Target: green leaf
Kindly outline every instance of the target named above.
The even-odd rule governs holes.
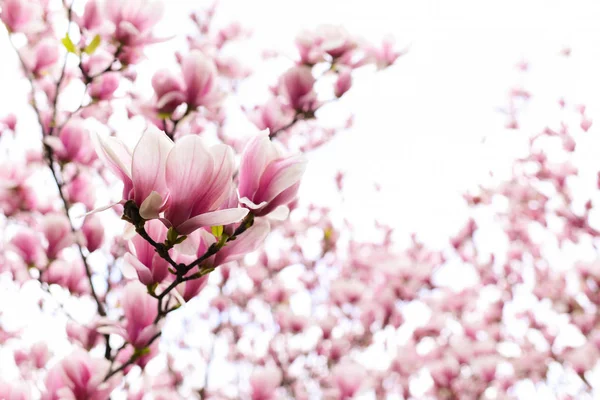
[[[158,283],[153,283],[155,284],[151,284],[147,285],[147,289],[149,294],[154,296],[155,295],[155,291],[158,286]]]
[[[150,349],[149,347],[145,347],[140,349],[135,349],[134,352],[133,356],[136,358],[139,357],[149,354],[151,350]]]
[[[214,236],[218,238],[222,236],[223,234],[223,230],[224,230],[223,226],[213,226],[211,229],[212,232]]]
[[[188,236],[185,235],[181,236],[175,240],[174,244],[179,244],[183,242],[183,241],[187,239],[187,237]]]
[[[78,54],[78,52],[77,48],[73,42],[72,41],[68,34],[67,34],[61,41],[64,46],[69,53]]]
[[[176,230],[172,227],[168,229],[167,236],[167,243],[170,244],[175,243],[178,237],[178,234]]]
[[[88,54],[92,55],[101,43],[101,36],[97,33],[95,36],[89,44],[85,47],[84,52]]]

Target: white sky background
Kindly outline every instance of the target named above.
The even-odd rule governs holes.
[[[529,133],[527,127],[536,130],[557,119],[547,115],[561,95],[566,95],[571,104],[586,103],[591,116],[598,115],[600,80],[600,3],[593,1],[521,1],[442,0],[416,1],[386,0],[315,0],[297,1],[263,0],[252,1],[222,0],[216,17],[224,21],[237,20],[252,30],[254,43],[261,48],[287,49],[293,55],[292,41],[299,31],[323,24],[342,25],[350,32],[377,43],[388,33],[395,37],[399,47],[410,46],[410,51],[393,67],[381,73],[366,72],[356,79],[353,89],[342,103],[331,107],[356,112],[355,127],[349,134],[342,134],[329,145],[312,155],[308,172],[303,184],[304,200],[319,192],[323,203],[323,188],[333,188],[331,180],[337,169],[348,171],[347,202],[343,212],[368,225],[374,216],[398,228],[402,235],[417,231],[423,238],[442,244],[464,219],[464,208],[460,193],[485,178],[490,167],[506,163],[508,151],[514,144],[514,139]],[[542,116],[533,118],[537,125],[525,126],[524,132],[504,131],[504,116],[495,109],[505,105],[508,90],[522,79],[513,66],[523,58],[532,64],[524,86],[532,91]],[[172,0],[168,4],[162,28],[168,35],[189,9],[201,6],[205,2]],[[558,54],[565,45],[573,48],[571,60],[563,60]],[[244,101],[255,105],[257,90],[246,90]],[[384,189],[379,195],[373,195],[372,182],[381,182]],[[257,71],[271,83],[277,75]],[[264,90],[264,81],[258,81],[255,88]],[[483,137],[489,137],[484,146],[481,142]]]
[[[368,226],[374,216],[398,229],[404,235],[415,232],[432,243],[441,244],[461,226],[466,214],[460,193],[486,178],[489,168],[506,164],[518,138],[558,118],[547,114],[563,94],[571,104],[585,103],[592,118],[600,114],[600,2],[591,0],[508,0],[500,1],[470,0],[301,0],[222,0],[218,12],[218,21],[239,21],[254,32],[250,42],[255,49],[281,49],[294,55],[293,41],[298,31],[326,24],[342,25],[350,32],[377,43],[388,33],[396,38],[399,47],[410,46],[410,51],[391,68],[379,73],[366,72],[356,79],[352,90],[337,107],[346,113],[350,110],[356,113],[354,128],[310,156],[309,169],[303,183],[303,199],[335,204],[332,180],[338,168],[348,172],[346,203],[341,211]],[[536,124],[524,126],[522,131],[504,131],[505,118],[496,109],[505,105],[509,88],[520,82],[521,77],[513,66],[523,57],[531,66],[524,86],[536,96],[529,112]],[[31,118],[22,124],[38,129],[31,115],[13,107],[25,103],[26,83],[15,84],[17,65],[4,35],[0,41],[0,116],[12,112]],[[167,0],[165,15],[158,32],[165,36],[182,33],[190,10],[203,8],[211,4],[206,1]],[[179,45],[172,41],[152,47],[147,53],[153,64],[139,73],[142,80],[160,67],[173,65],[174,60],[160,56],[163,51]],[[265,90],[265,81],[259,79],[241,90],[245,104],[258,104],[265,95],[255,93],[254,88]],[[563,46],[572,47],[571,60],[564,60],[558,55]],[[15,294],[1,289],[0,302],[14,301]],[[278,76],[264,69],[258,74],[273,83]],[[373,182],[382,183],[381,194],[373,195]],[[596,136],[599,128],[595,124],[587,134]],[[39,331],[47,334],[53,327],[41,326]]]

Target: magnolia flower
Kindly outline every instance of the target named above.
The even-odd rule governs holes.
[[[0,381],[0,399],[13,400],[29,400],[31,397],[30,391],[26,384],[22,382],[15,382],[11,383]]]
[[[169,263],[157,253],[152,245],[140,236],[136,235],[129,243],[130,253],[125,254],[125,261],[135,268],[139,279],[144,285],[150,285],[162,282],[168,274]],[[167,234],[167,230],[163,223],[157,220],[147,221],[145,227],[149,236],[158,242],[163,242]]]
[[[290,69],[280,78],[279,87],[279,92],[287,101],[288,105],[298,112],[314,111],[317,107],[317,96],[313,88],[316,81],[312,74],[312,68],[305,66],[297,66]]]
[[[0,15],[0,18],[11,32],[19,32],[32,33],[43,29],[43,25],[41,19],[43,10],[39,2],[32,1],[12,0],[5,0],[2,4]]]
[[[53,399],[58,398],[68,400],[86,399],[89,400],[103,400],[107,399],[112,391],[120,383],[120,377],[116,375],[104,382],[104,378],[110,366],[110,362],[102,358],[94,359],[88,353],[81,350],[77,350],[52,368],[48,373],[45,383],[47,391],[44,395],[42,399]]]
[[[40,75],[44,73],[58,61],[60,55],[59,48],[57,41],[51,38],[47,38],[41,40],[30,53],[25,54],[25,58],[24,60],[29,70],[36,75]]]
[[[239,173],[239,191],[240,203],[252,210],[253,214],[257,216],[265,216],[281,206],[285,206],[295,199],[300,184],[300,180],[306,168],[306,161],[300,156],[288,157],[283,157],[267,135],[263,133],[250,140],[243,151]]]
[[[214,106],[220,102],[221,96],[216,87],[217,71],[216,66],[212,59],[207,56],[199,50],[194,50],[182,57],[181,64],[181,77],[163,69],[159,71],[153,76],[152,83],[153,88],[156,94],[156,107],[159,112],[170,114],[181,104],[186,103],[189,112],[201,106],[208,107]]]
[[[123,291],[121,302],[124,311],[125,321],[117,323],[111,320],[106,320],[106,324],[98,329],[99,332],[109,334],[113,333],[121,336],[137,349],[143,349],[150,345],[150,342],[161,329],[161,323],[154,324],[157,313],[157,299],[148,295],[147,288],[142,285],[139,282],[133,281],[126,285]]]
[[[162,3],[157,1],[131,0],[127,1],[117,0],[106,0],[106,12],[108,19],[115,25],[114,38],[125,46],[141,46],[147,44],[153,43],[157,41],[152,35],[152,29],[161,18],[163,14],[163,8]]]
[[[359,392],[365,381],[366,370],[361,366],[353,362],[347,361],[348,362],[341,363],[335,366],[332,371],[332,378],[338,390],[338,398],[339,400],[352,398]]]
[[[156,94],[157,100],[156,106],[159,112],[169,114],[173,112],[180,105],[185,101],[184,88],[184,84],[176,75],[165,69],[161,69],[155,73],[152,79],[152,86]]]
[[[242,208],[219,208],[226,204],[231,190],[233,171],[233,154],[230,147],[222,144],[207,148],[198,136],[185,136],[175,144],[162,132],[153,126],[147,129],[131,155],[126,147],[116,139],[98,139],[99,154],[124,183],[123,199],[121,203],[131,200],[138,206],[140,216],[146,220],[159,218],[159,213],[164,211],[163,223],[182,235],[187,235],[203,226],[216,226],[225,225],[240,221],[249,211]]]
[[[165,167],[168,154],[173,147],[173,142],[163,133],[151,125],[145,132],[131,154],[129,150],[121,141],[111,137],[105,139],[95,135],[98,155],[124,183],[122,204],[132,199],[139,208],[140,216],[145,219],[153,219],[158,218],[158,214],[163,209],[167,199],[167,189],[165,179]]]
[[[276,367],[264,367],[255,370],[250,377],[251,397],[252,400],[271,400],[276,398],[276,390],[281,385],[282,379],[282,373],[280,369]]]
[[[104,240],[104,226],[100,219],[97,215],[89,215],[85,219],[81,229],[85,239],[85,245],[90,253],[100,248]]]
[[[169,227],[173,227],[179,234],[186,235],[203,226],[217,226],[230,224],[239,221],[246,216],[248,210],[240,208],[231,208],[219,209],[227,202],[231,187],[234,165],[233,152],[229,146],[221,144],[206,148],[200,137],[190,135],[182,138],[177,142],[169,154],[166,163],[166,180],[169,192],[169,199],[164,221]]]
[[[181,66],[185,87],[185,100],[189,108],[194,109],[200,106],[209,106],[218,101],[218,95],[216,91],[216,84],[217,71],[214,62],[199,50],[193,50],[182,59]]]
[[[49,259],[55,259],[63,249],[69,246],[73,243],[73,237],[70,223],[67,217],[62,214],[55,213],[53,214],[49,214],[45,216],[42,222],[42,230],[47,240],[47,244],[46,253]]]

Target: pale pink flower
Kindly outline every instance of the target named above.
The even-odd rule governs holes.
[[[225,245],[215,256],[214,261],[214,266],[218,266],[222,264],[242,259],[245,255],[259,248],[263,243],[270,231],[270,225],[267,219],[261,218],[255,220],[253,226],[248,229],[234,240],[227,243]]]
[[[64,193],[67,199],[71,203],[82,203],[88,210],[92,210],[94,208],[95,200],[95,188],[92,182],[92,180],[88,173],[84,171],[79,171],[77,175],[69,182],[65,186]]]
[[[276,131],[286,126],[293,120],[294,112],[290,107],[284,106],[277,98],[273,98],[264,105],[255,107],[252,111],[248,111],[248,116],[254,125],[261,130],[269,129],[272,132]]]
[[[314,90],[314,85],[316,81],[312,74],[311,68],[306,66],[297,66],[288,70],[280,79],[279,86],[279,92],[285,99],[288,105],[298,112],[307,112],[314,111],[318,106],[317,96]]]
[[[176,76],[167,70],[163,69],[156,72],[152,79],[152,85],[157,97],[157,108],[160,113],[170,114],[175,111],[175,109],[185,101],[184,85],[180,78]]]
[[[151,125],[144,133],[135,148],[132,154],[122,142],[111,137],[105,139],[96,135],[96,150],[99,156],[124,183],[123,196],[123,202],[133,200],[139,208],[140,217],[147,219],[158,218],[158,214],[162,210],[167,199],[167,185],[165,179],[165,167],[168,155],[175,144],[162,132]],[[200,186],[206,182],[198,182]]]
[[[276,399],[276,392],[281,384],[283,378],[281,370],[278,368],[273,366],[264,367],[255,369],[250,377],[251,399],[254,400],[272,400]]]
[[[105,376],[110,366],[110,362],[103,358],[92,358],[88,353],[81,350],[76,350],[54,367],[58,369],[61,373],[54,373],[51,375],[56,381],[46,381],[47,388],[49,385],[56,389],[56,393],[61,400],[78,400],[82,399],[91,400],[106,400],[115,387],[119,384],[120,380],[118,374],[114,376],[107,381],[103,382]]]
[[[131,0],[126,1],[116,0],[106,0],[106,14],[109,20],[115,25],[114,38],[125,46],[141,46],[147,44],[153,43],[157,41],[152,35],[152,30],[158,21],[162,18],[163,12],[163,6],[161,2],[157,1]]]
[[[157,314],[157,300],[147,294],[147,288],[136,282],[130,282],[124,289],[121,301],[125,316],[124,337],[136,348],[141,349],[147,347],[150,341],[155,334],[160,331],[160,326],[153,324]]]
[[[365,368],[353,362],[347,361],[348,362],[341,363],[335,366],[331,372],[333,381],[338,391],[338,399],[340,400],[353,398],[360,390],[365,381],[366,372]]]
[[[260,134],[250,140],[243,151],[239,173],[239,189],[240,203],[249,208],[257,216],[265,216],[281,206],[285,206],[295,199],[300,184],[300,180],[306,167],[306,161],[301,156],[289,157],[284,158],[266,134]]]
[[[108,72],[93,80],[89,87],[89,93],[92,98],[96,100],[110,100],[113,96],[114,93],[118,88],[120,80],[120,74],[117,72]]]
[[[54,39],[46,38],[40,41],[31,52],[26,54],[24,58],[28,68],[34,75],[41,75],[44,73],[58,61],[60,55],[58,42]]]
[[[99,216],[95,215],[88,215],[85,219],[81,229],[85,239],[85,245],[90,253],[100,248],[104,240],[104,226]]]
[[[45,254],[39,235],[29,229],[22,229],[10,240],[10,248],[18,254],[27,265],[40,267],[46,260]]]
[[[169,265],[167,261],[159,256],[152,245],[140,236],[136,235],[129,243],[129,248],[130,252],[125,255],[125,261],[135,268],[140,282],[145,285],[150,285],[162,282],[168,274]],[[164,242],[166,238],[167,230],[163,223],[157,220],[152,220],[145,223],[145,228],[150,237],[158,243]]]
[[[336,97],[340,97],[346,93],[350,89],[352,85],[352,69],[348,67],[341,67],[336,81],[334,87],[334,92]]]
[[[188,109],[194,109],[200,106],[209,107],[217,103],[220,99],[217,91],[216,82],[217,74],[216,67],[213,61],[199,50],[193,50],[182,59],[181,66],[185,88],[184,89],[185,101],[188,105]]]
[[[32,33],[44,28],[41,19],[43,10],[38,1],[5,0],[2,4],[0,15],[0,18],[11,32],[17,32]]]
[[[91,0],[86,2],[83,15],[82,16],[79,23],[82,28],[91,31],[96,30],[102,26],[104,22],[104,17],[98,0]]]
[[[53,136],[45,138],[45,142],[52,147],[58,159],[65,162],[74,161],[88,166],[95,158],[95,153],[87,131],[84,127],[82,120],[72,120],[65,125],[60,131],[58,137]]]
[[[33,398],[26,384],[21,382],[15,382],[11,383],[0,381],[0,399],[7,400],[30,400]]]
[[[165,222],[180,234],[186,235],[203,226],[214,226],[225,225],[239,221],[247,214],[247,209],[233,208],[220,209],[223,204],[227,202],[231,188],[234,164],[233,153],[230,147],[222,144],[207,148],[199,137],[190,135],[179,139],[168,155],[166,162],[166,180],[170,195],[168,204],[165,214]]]
[[[50,357],[50,353],[47,344],[43,342],[38,342],[31,346],[30,354],[31,360],[34,366],[39,369],[45,366]]]
[[[72,235],[70,222],[68,218],[62,214],[55,213],[44,216],[42,223],[42,229],[47,241],[46,253],[49,259],[56,259],[60,252],[65,248],[69,246],[73,243],[73,235]]]
[[[43,280],[50,284],[57,284],[75,294],[83,294],[88,292],[89,286],[86,280],[86,274],[85,267],[80,260],[68,262],[63,260],[56,260],[51,263],[46,271],[44,271]]]

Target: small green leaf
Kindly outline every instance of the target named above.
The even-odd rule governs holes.
[[[187,239],[187,237],[188,236],[184,235],[179,237],[175,240],[174,244],[179,244],[183,242],[183,241]]]
[[[135,349],[133,357],[134,356],[135,358],[149,354],[151,350],[150,349],[149,347],[145,347],[140,349]]]
[[[211,229],[212,232],[214,236],[218,238],[222,236],[223,234],[223,230],[224,230],[223,226],[213,226]]]
[[[61,41],[64,46],[69,53],[78,54],[78,52],[77,48],[73,42],[72,41],[68,34],[67,34]]]
[[[88,54],[93,54],[100,44],[101,42],[101,38],[99,34],[96,34],[95,36],[89,44],[85,47],[84,52]]]
[[[155,295],[155,291],[158,285],[158,283],[153,283],[155,284],[151,284],[147,285],[147,289],[149,294],[151,295]]]
[[[167,236],[167,242],[168,244],[175,243],[177,239],[178,235],[177,231],[172,227],[168,229]]]

